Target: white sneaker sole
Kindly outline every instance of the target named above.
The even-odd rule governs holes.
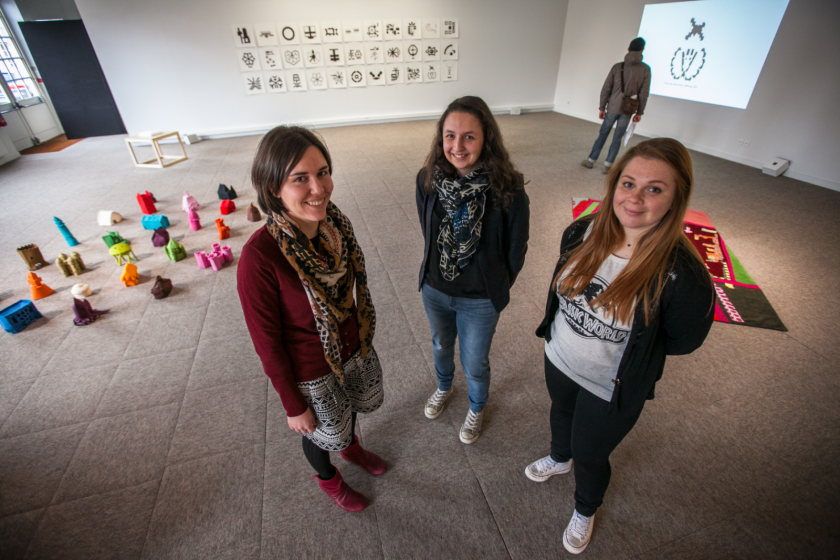
[[[557,475],[566,474],[572,470],[572,462],[570,459],[568,468],[564,470],[550,474],[544,475],[543,476],[533,475],[527,466],[525,470],[526,477],[533,481],[538,482],[543,482],[547,481],[551,477]]]
[[[471,444],[478,440],[480,436],[480,434],[474,438],[470,439],[466,439],[463,435],[459,433],[459,438],[462,443],[467,444]]]
[[[565,533],[563,539],[564,548],[569,552],[576,555],[581,553],[588,547],[589,541],[581,547],[575,547],[570,544],[567,540]]]
[[[435,419],[441,415],[445,408],[445,403],[437,412],[436,414],[431,414],[428,409],[424,409],[425,416],[429,419]]]

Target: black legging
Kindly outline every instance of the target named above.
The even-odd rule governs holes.
[[[318,447],[308,438],[304,436],[302,440],[303,451],[310,464],[322,480],[330,480],[335,476],[336,468],[331,464],[329,452]],[[355,434],[356,417],[356,413],[353,412],[351,418],[351,433]]]

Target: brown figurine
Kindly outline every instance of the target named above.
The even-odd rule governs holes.
[[[151,292],[155,299],[162,299],[167,297],[171,292],[173,288],[171,280],[166,278],[162,278],[161,276],[157,276],[153,287]]]
[[[17,251],[26,263],[31,272],[49,264],[44,259],[37,245],[33,244],[29,244],[18,248]]]
[[[251,202],[247,211],[247,220],[253,222],[260,222],[262,219],[259,209]]]

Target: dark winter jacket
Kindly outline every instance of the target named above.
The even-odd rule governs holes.
[[[624,59],[624,95],[628,96],[637,95],[640,103],[636,114],[640,115],[644,113],[650,90],[651,70],[649,66],[642,62],[642,52],[628,52]],[[621,69],[622,63],[616,63],[611,69],[601,89],[599,110],[605,111],[615,114],[621,114],[622,93],[621,88]]]
[[[502,209],[492,194],[488,194],[482,221],[481,237],[474,257],[481,269],[488,295],[496,311],[500,313],[510,302],[510,290],[523,266],[528,247],[530,210],[529,209],[529,198],[524,188],[524,181],[520,183],[508,208]],[[437,193],[427,194],[424,187],[424,174],[421,169],[416,178],[416,202],[419,219],[425,242],[424,254],[419,273],[419,289],[422,289],[426,265],[430,250],[431,243],[437,241],[432,239],[431,225],[433,210],[438,197]]]
[[[655,383],[662,377],[666,355],[689,354],[701,346],[713,323],[715,293],[709,273],[701,263],[684,249],[678,246],[669,258],[673,265],[659,302],[652,314],[649,325],[645,325],[643,305],[638,305],[635,312],[630,337],[613,382],[615,386],[608,410],[640,407],[647,400],[653,399]],[[595,216],[590,216],[576,221],[565,230],[561,243],[561,254],[552,278],[556,276],[560,269],[566,262],[571,251],[581,244],[585,231]],[[535,335],[551,340],[551,326],[559,308],[559,299],[554,289],[550,287],[544,318]]]

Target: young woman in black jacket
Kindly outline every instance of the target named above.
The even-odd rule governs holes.
[[[692,164],[687,149],[675,140],[662,138],[643,142],[630,149],[609,172],[604,200],[597,214],[575,221],[564,233],[543,320],[536,335],[545,338],[545,376],[551,400],[551,454],[532,463],[524,471],[529,479],[540,482],[575,469],[575,510],[564,534],[564,548],[577,555],[589,544],[595,512],[602,503],[611,475],[609,456],[637,422],[646,400],[653,399],[655,383],[662,377],[666,355],[688,354],[701,346],[713,322],[714,286],[701,258],[681,230],[693,186]]]
[[[431,329],[438,387],[426,403],[425,415],[432,420],[440,415],[452,391],[455,340],[459,339],[461,363],[467,379],[470,408],[459,435],[463,443],[472,444],[481,434],[484,407],[488,399],[490,379],[489,351],[499,316],[510,300],[510,289],[524,264],[529,232],[529,201],[522,176],[514,167],[504,146],[499,128],[488,106],[478,97],[468,96],[453,100],[438,122],[436,135],[425,165],[417,175],[416,196],[418,215],[425,242],[424,257],[419,274],[419,285]]]

